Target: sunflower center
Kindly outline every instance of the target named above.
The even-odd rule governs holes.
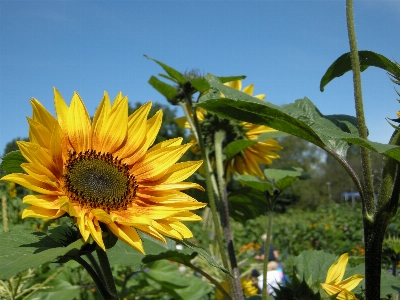
[[[106,211],[126,209],[129,203],[131,203],[136,194],[137,185],[134,175],[129,174],[129,169],[127,165],[121,162],[118,158],[114,158],[110,153],[101,153],[94,150],[89,150],[83,153],[70,152],[66,165],[67,172],[64,176],[66,193],[70,199],[79,203],[82,207],[94,209],[95,208],[100,208]]]

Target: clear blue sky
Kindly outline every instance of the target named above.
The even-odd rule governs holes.
[[[268,101],[278,105],[290,103],[305,96],[311,99],[324,114],[344,114],[355,115],[353,100],[352,78],[350,73],[330,83],[322,94],[319,90],[319,83],[322,76],[331,63],[338,57],[349,50],[345,17],[345,0],[325,1],[65,1],[0,1],[0,155],[6,144],[15,137],[25,137],[29,134],[26,117],[32,114],[29,99],[33,97],[39,100],[54,114],[52,86],[57,88],[69,104],[74,90],[78,92],[86,103],[89,113],[93,115],[105,90],[113,97],[120,91],[129,96],[130,102],[165,101],[147,82],[151,75],[157,75],[162,70],[155,63],[144,58],[144,53],[181,71],[197,68],[203,73],[210,72],[216,75],[248,75],[244,84],[255,83],[255,93],[266,93]],[[355,19],[359,50],[372,50],[400,62],[400,1],[355,1]],[[400,110],[392,84],[383,70],[373,68],[363,73],[363,91],[367,120],[371,140],[386,143],[393,131],[386,121],[385,117],[396,118],[395,112]]]

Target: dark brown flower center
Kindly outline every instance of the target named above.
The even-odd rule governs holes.
[[[112,210],[123,210],[127,208],[128,204],[132,202],[136,194],[137,186],[135,177],[129,173],[129,169],[127,165],[121,162],[118,158],[114,158],[110,153],[101,153],[94,150],[89,150],[83,153],[70,152],[66,165],[67,172],[64,176],[66,193],[70,200],[78,202],[82,207],[94,209],[95,208],[100,208],[108,212]]]

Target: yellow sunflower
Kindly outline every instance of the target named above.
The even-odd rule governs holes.
[[[258,289],[255,285],[254,287],[252,280],[244,277],[243,276],[240,280],[243,293],[246,297],[249,297],[257,294],[258,293]],[[222,292],[218,289],[216,289],[215,298],[218,300],[223,300],[224,296]],[[229,288],[228,283],[227,281],[223,281],[222,283],[221,281],[221,285],[224,290],[229,293]]]
[[[224,145],[225,146],[231,142],[238,140],[257,140],[262,133],[275,132],[278,130],[262,125],[258,125],[247,122],[237,122],[219,118],[215,115],[201,108],[197,110],[197,117],[200,123],[203,137],[205,141],[205,145],[212,148],[214,142],[213,138],[216,131],[220,130],[224,130],[226,134]],[[261,164],[267,165],[272,164],[273,160],[280,157],[275,151],[283,149],[276,140],[270,138],[264,141],[259,141],[245,149],[233,157],[224,161],[225,170],[228,178],[231,173],[256,175],[262,178],[265,177],[259,166]],[[251,84],[242,90],[242,81],[238,80],[224,84],[230,87],[251,95],[253,94],[255,85]],[[184,117],[176,120],[178,124],[187,128],[192,128]],[[253,96],[264,101],[265,94]],[[199,149],[196,144],[193,149],[194,153],[199,153]],[[195,137],[192,135],[192,142],[195,142]]]
[[[73,217],[85,242],[91,237],[99,246],[105,250],[102,234],[101,223],[120,239],[144,254],[142,242],[137,232],[139,230],[165,243],[163,235],[177,239],[190,238],[193,233],[180,221],[197,221],[202,219],[190,211],[206,206],[181,191],[191,188],[203,189],[198,184],[183,181],[199,168],[203,161],[177,162],[192,144],[182,145],[182,138],[176,138],[162,142],[151,147],[161,126],[162,110],[158,111],[152,118],[148,119],[151,103],[145,104],[128,117],[128,99],[119,92],[112,105],[106,91],[92,121],[79,95],[74,93],[70,106],[67,105],[58,91],[54,88],[54,97],[57,119],[50,114],[38,100],[32,98],[33,118],[28,118],[30,142],[18,142],[19,149],[28,162],[21,165],[26,174],[13,173],[5,176],[1,179],[19,184],[36,192],[36,194],[25,196],[23,202],[31,205],[23,211],[23,218],[31,217],[47,219],[54,219],[67,214]]]
[[[348,253],[345,253],[339,257],[339,259],[333,264],[332,264],[328,271],[325,283],[321,283],[322,287],[328,295],[333,295],[338,294],[336,299],[341,300],[357,300],[356,296],[351,291],[361,282],[365,275],[356,274],[342,281],[348,261]]]

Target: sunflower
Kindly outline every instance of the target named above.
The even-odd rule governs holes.
[[[339,259],[333,264],[332,264],[328,271],[325,283],[321,283],[322,287],[328,295],[333,295],[337,294],[336,299],[345,300],[357,300],[356,296],[351,291],[361,282],[365,275],[356,274],[342,281],[348,261],[348,253],[345,253],[339,257]]]
[[[218,130],[225,130],[226,136],[223,146],[224,148],[230,143],[239,140],[251,140],[257,142],[243,150],[234,156],[225,160],[224,165],[227,179],[233,173],[255,175],[265,178],[259,166],[261,164],[268,165],[272,164],[273,160],[281,157],[274,151],[283,149],[276,140],[270,138],[263,141],[257,141],[262,133],[278,132],[274,129],[263,125],[258,125],[243,121],[239,122],[220,118],[214,114],[200,108],[196,110],[196,114],[199,121],[205,146],[210,148],[210,154],[213,155],[214,135]],[[239,80],[230,82],[224,84],[243,92],[252,95],[254,90],[254,85],[251,84],[242,90],[242,81]],[[176,120],[178,124],[186,128],[191,128],[188,121],[183,117]],[[191,135],[192,141],[195,144],[192,151],[199,153],[199,148],[196,142],[195,135]],[[264,101],[265,94],[253,96]]]
[[[243,276],[240,280],[243,293],[246,297],[249,297],[257,294],[258,293],[258,289],[255,285],[254,287],[252,280],[244,277]],[[222,292],[218,289],[217,289],[215,294],[215,298],[218,300],[223,300],[224,296]],[[228,282],[224,280],[221,284],[222,288],[229,293],[229,289]]]
[[[119,92],[112,105],[106,91],[92,121],[79,95],[75,91],[69,108],[58,91],[54,88],[54,98],[57,118],[53,117],[38,100],[32,98],[33,118],[28,118],[29,126],[29,142],[18,142],[19,149],[27,161],[21,165],[26,174],[15,173],[4,176],[1,180],[14,182],[32,190],[37,194],[24,196],[23,202],[31,205],[23,211],[22,218],[32,217],[46,219],[55,219],[67,214],[73,217],[85,242],[91,237],[104,251],[103,231],[111,231],[115,236],[144,254],[142,242],[137,229],[165,243],[165,236],[181,240],[192,237],[192,232],[180,221],[197,221],[202,219],[191,211],[206,206],[181,191],[191,188],[203,189],[197,184],[183,181],[198,169],[202,161],[177,162],[192,144],[181,145],[182,138],[171,139],[152,146],[161,125],[162,111],[158,111],[152,118],[148,119],[151,103],[145,104],[128,117],[128,99]]]

